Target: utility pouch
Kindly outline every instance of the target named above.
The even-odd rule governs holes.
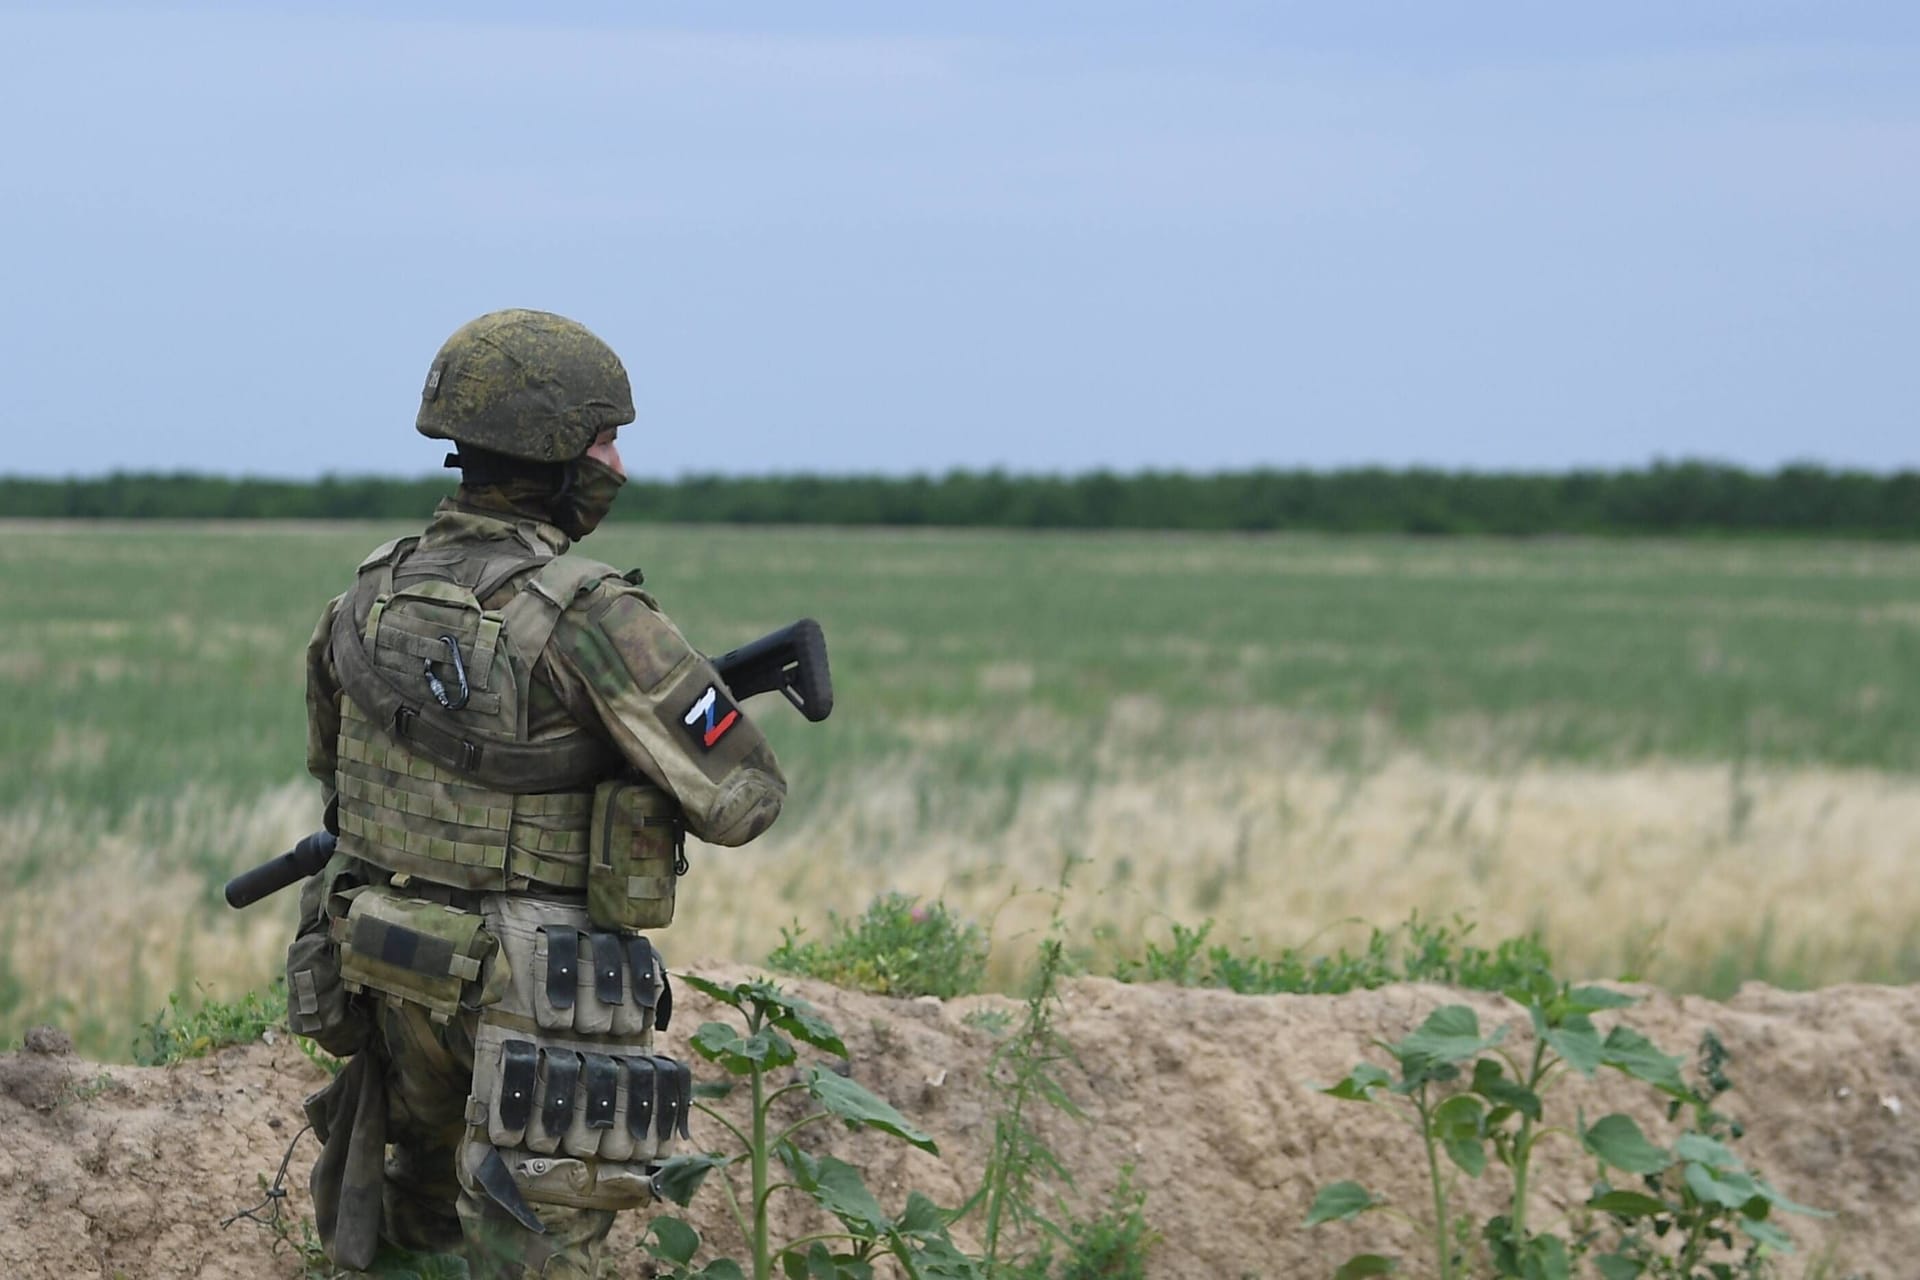
[[[317,1043],[323,1050],[337,1057],[347,1057],[359,1051],[370,1037],[371,1023],[364,1010],[354,1007],[342,978],[340,950],[325,931],[299,936],[288,948],[286,963],[288,986],[288,1029]]]
[[[353,999],[342,978],[342,951],[333,938],[325,910],[330,888],[337,880],[336,863],[303,885],[300,902],[300,918],[296,936],[286,952],[286,966],[289,1030],[314,1041],[327,1052],[343,1059],[359,1051],[373,1034],[374,1020],[365,1003]]]
[[[631,930],[666,927],[673,920],[677,878],[686,871],[684,822],[678,805],[664,789],[642,782],[619,780],[601,784],[595,789],[587,875],[588,911],[593,924],[607,930]]]
[[[335,914],[331,933],[341,952],[341,978],[349,990],[372,990],[395,1002],[410,1002],[425,1007],[433,1021],[444,1024],[460,1009],[469,983],[478,983],[498,944],[478,913],[420,899],[404,897],[382,886],[365,886],[335,899],[346,899],[346,910]],[[497,992],[482,991],[470,1008],[498,998]]]

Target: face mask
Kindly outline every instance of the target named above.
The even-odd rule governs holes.
[[[551,503],[555,524],[572,539],[581,539],[594,531],[608,513],[626,479],[597,460],[582,456],[573,462],[569,483]]]

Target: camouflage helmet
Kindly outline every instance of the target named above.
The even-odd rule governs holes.
[[[606,344],[579,323],[552,313],[521,309],[490,312],[469,322],[449,337],[434,359],[424,387],[416,427],[421,434],[532,461],[561,463],[581,456],[602,430],[631,422],[636,418],[629,381],[621,361]]]

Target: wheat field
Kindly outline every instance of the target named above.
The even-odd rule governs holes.
[[[1014,983],[1064,866],[1073,865],[1067,912],[1082,961],[1098,970],[1182,923],[1215,920],[1214,937],[1247,947],[1354,942],[1367,925],[1461,912],[1489,939],[1538,928],[1569,971],[1718,992],[1754,977],[1795,985],[1920,977],[1920,651],[1920,550],[1867,544],[1541,541],[614,526],[584,548],[621,566],[646,565],[649,586],[695,641],[718,652],[806,613],[826,626],[838,693],[833,719],[809,726],[776,701],[755,703],[793,784],[788,812],[747,850],[697,849],[665,947],[671,957],[760,959],[793,923],[815,930],[885,889],[940,896],[993,929],[995,982]],[[290,892],[239,914],[219,902],[220,882],[317,825],[317,794],[302,769],[301,653],[313,619],[367,549],[403,529],[359,524],[13,524],[0,544],[0,1040],[39,1020],[59,1020],[94,1054],[124,1057],[134,1027],[176,991],[233,994],[273,975],[294,909]]]

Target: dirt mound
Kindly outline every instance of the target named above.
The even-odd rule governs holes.
[[[1253,997],[1083,979],[1067,985],[1061,1026],[1079,1055],[1065,1076],[1088,1121],[1048,1116],[1042,1126],[1090,1201],[1102,1198],[1127,1163],[1147,1195],[1146,1214],[1165,1236],[1151,1269],[1155,1276],[1218,1280],[1323,1276],[1358,1247],[1407,1252],[1405,1231],[1386,1220],[1308,1230],[1300,1226],[1317,1186],[1351,1176],[1415,1209],[1425,1198],[1417,1149],[1389,1115],[1314,1094],[1367,1054],[1370,1039],[1404,1036],[1438,1004],[1465,1001],[1524,1041],[1526,1020],[1499,999],[1430,987],[1400,987],[1338,997]],[[23,1280],[57,1277],[298,1277],[300,1262],[249,1222],[222,1229],[221,1220],[256,1201],[299,1123],[299,1100],[324,1077],[284,1038],[166,1069],[97,1066],[71,1057],[58,1036],[40,1036],[0,1062],[0,1271]],[[1789,1221],[1801,1248],[1793,1272],[1819,1258],[1830,1276],[1910,1277],[1920,1239],[1920,988],[1847,987],[1797,995],[1752,985],[1726,1004],[1649,992],[1628,1019],[1667,1049],[1690,1049],[1712,1027],[1731,1051],[1735,1088],[1723,1107],[1749,1124],[1744,1154],[1792,1198],[1834,1211],[1832,1219]],[[956,1205],[973,1189],[994,1115],[983,1072],[994,1036],[962,1020],[970,1010],[1006,1000],[889,1000],[795,982],[844,1032],[858,1077],[939,1138],[939,1158],[858,1136],[834,1135],[835,1150],[865,1167],[881,1200],[897,1204],[910,1187]],[[1571,1082],[1560,1105],[1627,1109],[1658,1128],[1643,1088],[1605,1078]],[[1590,1168],[1562,1147],[1540,1176],[1538,1212],[1548,1215],[1583,1198]],[[633,1243],[646,1214],[629,1214],[614,1236],[618,1275],[646,1274]],[[729,1241],[719,1197],[702,1195],[691,1218],[717,1244]],[[315,1150],[309,1136],[295,1156],[289,1212],[307,1213],[303,1174]],[[685,991],[673,1045],[714,1011]],[[717,965],[702,971],[727,981],[746,972]]]

